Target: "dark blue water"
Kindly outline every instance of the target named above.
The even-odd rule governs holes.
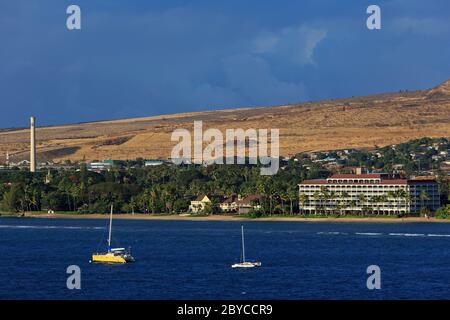
[[[0,218],[0,298],[5,299],[440,299],[449,299],[450,292],[450,224],[426,223],[409,224],[359,223],[245,222],[247,256],[261,261],[264,265],[258,269],[233,269],[229,266],[240,257],[240,222],[131,221],[115,219],[113,232],[116,245],[132,246],[137,263],[122,265],[89,264],[90,254],[101,248],[101,241],[106,238],[107,220],[10,219]],[[68,290],[66,286],[66,267],[77,264],[81,269],[81,290]],[[381,290],[368,290],[366,268],[374,264],[381,268]]]

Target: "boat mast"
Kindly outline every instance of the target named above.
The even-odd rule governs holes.
[[[111,205],[110,218],[109,230],[108,243],[108,251],[112,250],[111,249],[111,244],[112,228],[112,221],[113,209],[113,205]]]
[[[244,237],[244,228],[245,227],[241,226],[242,238],[242,262],[245,262],[245,252]]]

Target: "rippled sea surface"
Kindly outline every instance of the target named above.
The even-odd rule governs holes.
[[[131,246],[137,262],[124,265],[105,265],[89,263],[91,253],[105,248],[108,220],[35,219],[0,218],[0,299],[450,299],[450,223],[355,223],[259,222],[148,221],[114,220],[113,237],[115,246]],[[240,259],[240,227],[242,223],[246,229],[246,256],[262,261],[262,267],[253,269],[232,269],[230,265]],[[81,290],[70,290],[66,288],[67,268],[70,264],[81,267]],[[381,290],[368,290],[366,286],[367,275],[366,270],[369,265],[378,265],[381,270]]]

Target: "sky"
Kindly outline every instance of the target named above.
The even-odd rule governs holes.
[[[379,93],[430,88],[450,78],[450,0],[388,0],[384,1],[278,0],[215,0],[182,1],[178,0],[73,0],[69,1],[57,0],[0,0],[0,128],[26,127],[31,115],[37,116],[39,126],[137,117],[184,112],[243,107],[280,105]],[[381,30],[369,30],[366,26],[367,6],[377,4],[381,10]],[[67,30],[67,6],[75,4],[81,8],[81,30]]]

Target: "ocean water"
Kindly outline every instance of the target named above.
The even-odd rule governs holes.
[[[113,235],[115,246],[131,246],[137,262],[124,265],[89,264],[90,254],[105,247],[108,220],[34,219],[0,218],[0,299],[450,299],[450,224],[438,223],[355,223],[259,222],[149,221],[114,220]],[[245,225],[247,257],[260,260],[263,267],[252,269],[231,269],[231,264],[238,261],[240,256],[240,225]],[[381,290],[368,290],[366,286],[367,275],[366,270],[369,265],[378,265],[381,270]],[[67,275],[66,270],[69,265],[78,265],[81,270],[81,290],[69,290],[66,286]]]

